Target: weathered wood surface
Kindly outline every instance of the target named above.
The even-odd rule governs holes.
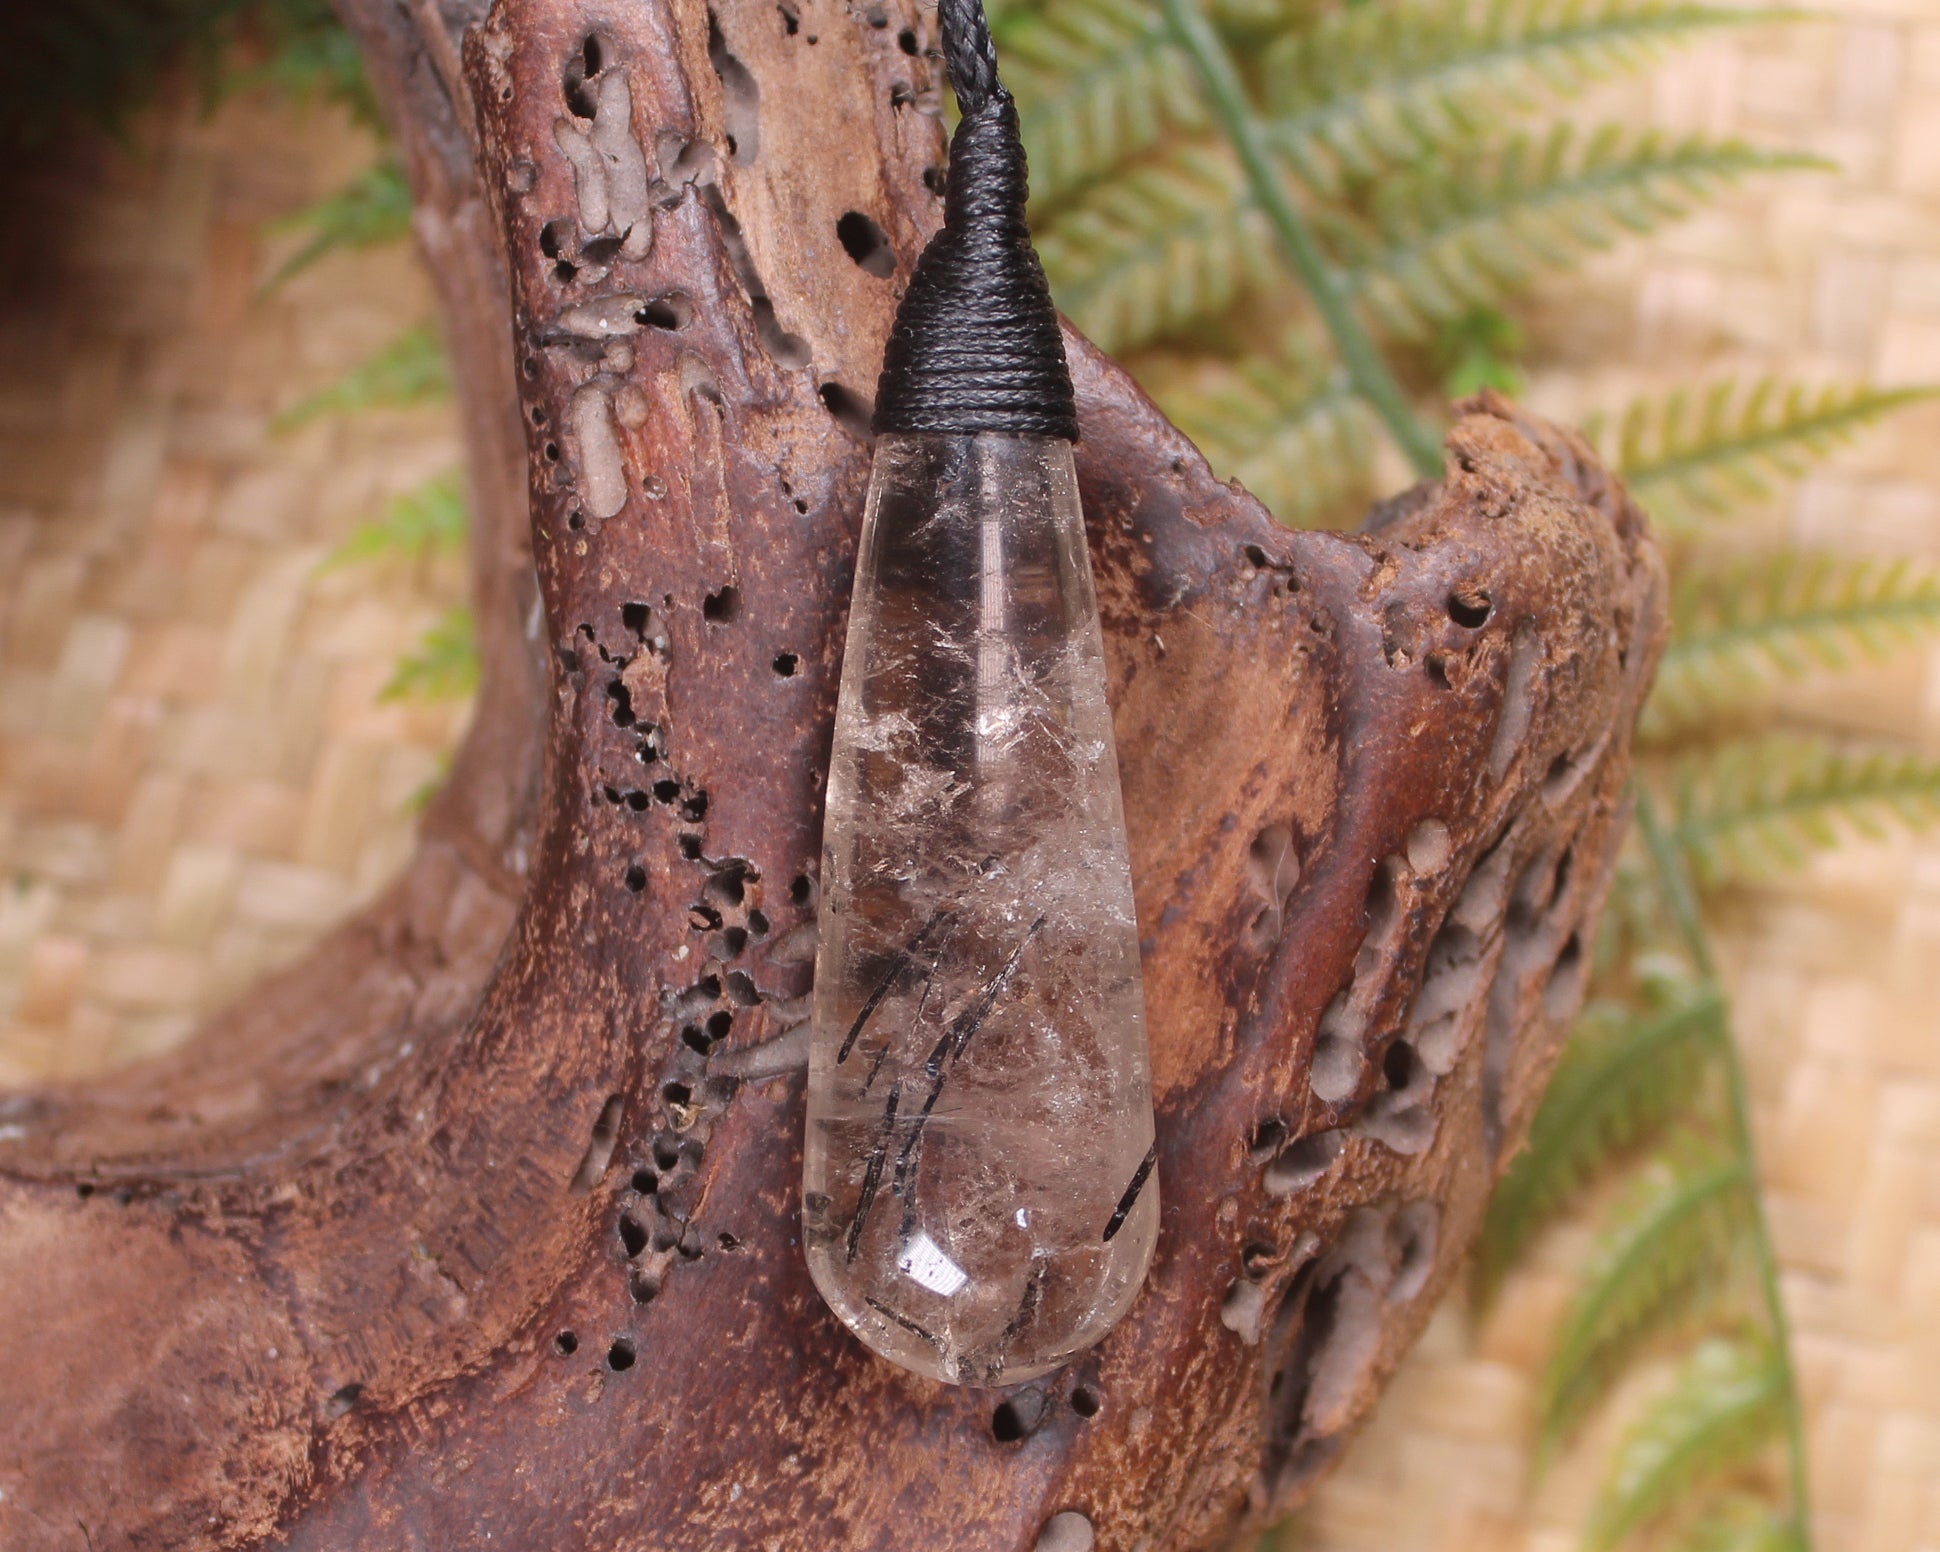
[[[1157,1264],[1125,1325],[1060,1377],[1006,1394],[940,1388],[872,1360],[819,1305],[795,1238],[802,1072],[821,787],[868,449],[858,431],[901,279],[937,216],[934,18],[897,3],[503,0],[485,21],[467,0],[347,0],[405,144],[444,301],[473,448],[485,675],[479,717],[409,873],[383,900],[168,1061],[0,1104],[0,1544],[10,1548],[860,1548],[1076,1546],[1078,1512],[1106,1549],[1211,1547],[1297,1500],[1368,1408],[1455,1269],[1580,999],[1587,946],[1618,840],[1631,725],[1663,636],[1662,574],[1639,515],[1579,441],[1491,399],[1454,426],[1446,480],[1378,511],[1364,535],[1289,534],[1205,464],[1112,365],[1072,339],[1085,436],[1078,457],[1102,599],[1145,953],[1165,1206]]]

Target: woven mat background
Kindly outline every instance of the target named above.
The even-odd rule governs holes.
[[[141,153],[70,152],[10,201],[0,253],[0,917],[0,1085],[84,1072],[173,1043],[205,1012],[293,954],[384,882],[410,848],[410,795],[434,776],[463,708],[379,703],[380,687],[459,583],[431,567],[318,573],[318,562],[357,524],[458,457],[449,417],[434,410],[327,419],[277,437],[269,420],[429,313],[425,282],[397,249],[333,258],[265,299],[256,290],[296,239],[265,237],[262,224],[339,185],[371,152],[340,120],[239,101],[207,121],[186,101],[155,111],[135,137]],[[1732,904],[1722,934],[1754,1082],[1765,1178],[1810,1407],[1816,1520],[1822,1552],[1940,1552],[1940,839],[1847,847],[1800,880]],[[1646,123],[1805,147],[1838,160],[1842,174],[1775,180],[1549,291],[1534,332],[1547,365],[1529,397],[1565,418],[1695,376],[1777,370],[1888,382],[1940,381],[1940,7],[1931,0],[1828,0],[1825,21],[1718,40],[1598,104]],[[1573,1545],[1614,1423],[1608,1419],[1539,1484],[1527,1472],[1533,1380],[1589,1236],[1572,1225],[1543,1240],[1479,1330],[1457,1298],[1444,1307],[1346,1462],[1284,1540],[1302,1552],[1556,1552]],[[1940,560],[1940,408],[1901,417],[1806,482],[1767,521],[1802,540]],[[1795,711],[1842,730],[1910,737],[1940,756],[1940,652],[1793,694]]]
[[[0,252],[0,1033],[0,1082],[82,1073],[174,1043],[205,1013],[296,953],[390,878],[410,851],[412,794],[435,775],[463,709],[378,703],[380,688],[460,581],[407,566],[317,569],[357,524],[460,457],[448,412],[325,417],[288,434],[272,434],[272,416],[339,377],[430,311],[430,290],[406,245],[330,258],[266,297],[260,288],[301,236],[265,237],[264,224],[335,190],[373,159],[372,144],[338,118],[239,100],[207,120],[190,92],[180,92],[135,128],[132,155],[101,144],[59,149],[10,191]]]

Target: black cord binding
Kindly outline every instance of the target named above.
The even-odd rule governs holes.
[[[944,225],[920,256],[886,350],[873,422],[877,433],[1012,433],[1078,440],[1075,402],[1055,309],[1025,221],[1026,167],[1015,104],[998,79],[995,48],[981,0],[939,0],[943,56],[962,116],[951,143]]]

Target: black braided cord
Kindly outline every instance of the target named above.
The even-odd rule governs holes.
[[[981,0],[939,0],[942,52],[962,116],[951,143],[943,226],[920,256],[886,349],[873,422],[877,433],[965,434],[995,432],[1078,440],[1075,402],[1055,309],[1026,224],[1027,171],[1015,105],[998,78],[995,47]]]

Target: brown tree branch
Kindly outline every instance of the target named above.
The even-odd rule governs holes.
[[[0,1545],[71,1547],[980,1548],[1203,1548],[1294,1502],[1333,1456],[1423,1322],[1477,1226],[1496,1167],[1523,1132],[1571,1015],[1619,834],[1631,726],[1663,634],[1662,575],[1639,516],[1577,440],[1486,399],[1454,428],[1446,480],[1393,502],[1361,537],[1286,533],[1203,462],[1114,366],[1071,339],[1084,427],[1079,466],[1103,605],[1144,947],[1164,1192],[1162,1241],[1146,1290],[1119,1331],[1060,1375],[1003,1395],[933,1386],[870,1358],[818,1303],[796,1243],[802,1056],[822,778],[868,448],[858,430],[899,286],[937,212],[927,176],[941,154],[928,19],[904,7],[502,0],[484,21],[470,2],[348,5],[408,151],[424,247],[441,286],[473,452],[485,673],[479,718],[410,872],[383,902],[225,1018],[174,1064],[13,1102],[0,1182],[0,1375],[32,1403],[0,1414]]]

